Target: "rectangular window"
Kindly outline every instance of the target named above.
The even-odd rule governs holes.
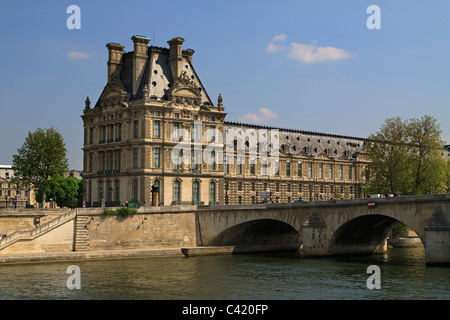
[[[237,174],[242,174],[242,158],[243,157],[239,156],[237,158]]]
[[[211,154],[210,165],[210,170],[216,170],[216,160],[215,151],[211,151],[210,156]]]
[[[238,182],[238,191],[242,191],[242,182]]]
[[[113,151],[109,151],[109,170],[113,170],[114,168],[114,160]]]
[[[308,164],[308,177],[311,178],[312,178],[312,164],[310,161]]]
[[[210,127],[210,142],[214,142],[215,140],[215,136],[216,126],[212,125]]]
[[[192,130],[192,141],[197,142],[199,139],[199,130],[201,127],[194,123]]]
[[[226,154],[224,157],[224,173],[228,173],[229,171],[228,157]]]
[[[173,169],[177,170],[178,168],[179,170],[179,156],[178,152],[174,152],[176,153],[173,153]]]
[[[329,178],[332,179],[333,177],[333,165],[331,164],[329,164]]]
[[[154,148],[154,168],[160,168],[160,148]]]
[[[179,139],[179,124],[178,122],[174,122],[173,125],[173,129],[172,140],[174,141],[178,141]]]
[[[93,172],[93,153],[89,153],[89,171],[92,172]]]
[[[113,142],[115,141],[115,136],[114,125],[111,125],[110,130],[110,141]]]
[[[343,179],[343,165],[341,165],[343,164],[339,165],[339,178],[342,179]]]
[[[298,162],[297,166],[298,176],[301,177],[302,175],[302,162]]]
[[[210,203],[214,203],[216,198],[216,184],[215,182],[211,182],[210,185]]]
[[[160,138],[160,122],[159,120],[155,120],[154,123],[154,127],[153,134],[154,138]]]
[[[291,174],[291,172],[290,161],[286,161],[286,176],[290,176]]]
[[[254,175],[255,173],[255,160],[256,159],[252,158],[250,160],[250,174]]]
[[[99,201],[104,201],[103,196],[103,182],[100,182],[99,185]]]
[[[133,157],[133,168],[138,168],[138,148],[134,148]]]
[[[94,128],[90,128],[90,143],[93,144],[94,142]]]
[[[134,122],[134,138],[137,138],[138,136],[138,122],[136,119]]]
[[[103,133],[102,142],[105,143],[106,141],[106,126],[101,127],[103,128]]]
[[[118,127],[118,141],[120,142],[122,139],[122,124],[119,124]]]
[[[105,171],[106,169],[106,156],[105,152],[102,152],[102,170]]]
[[[119,199],[120,195],[120,185],[119,181],[116,181],[115,184],[115,201],[117,202],[121,200],[119,200],[120,198]]]
[[[201,150],[196,150],[195,147],[193,153],[192,151],[193,161],[192,168],[196,170],[199,169],[201,169],[202,159],[202,154]]]
[[[349,169],[348,174],[348,178],[351,179],[352,179],[352,167],[350,164],[348,168]]]
[[[319,178],[323,178],[323,163],[319,163]]]

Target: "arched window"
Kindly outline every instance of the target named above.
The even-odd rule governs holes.
[[[198,181],[194,181],[192,190],[193,194],[192,195],[193,203],[196,204],[199,202],[199,183]]]
[[[109,202],[112,202],[112,190],[111,181],[107,181],[107,200],[105,201]]]
[[[120,201],[120,183],[117,179],[115,182],[115,191],[114,189],[115,195],[115,201],[118,202]]]
[[[101,180],[99,183],[99,202],[103,201],[104,199],[103,184],[103,183]]]
[[[216,198],[216,183],[212,181],[211,183],[210,181],[210,203],[214,203]]]
[[[160,181],[159,180],[155,180],[153,184],[153,186],[157,187],[159,192],[159,194],[161,194],[160,183]]]
[[[175,180],[174,182],[173,189],[173,201],[177,203],[178,202],[180,201],[180,182],[179,180]]]

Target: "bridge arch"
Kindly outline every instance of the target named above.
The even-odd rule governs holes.
[[[388,215],[378,214],[370,214],[356,217],[342,224],[334,233],[331,239],[329,249],[329,254],[335,255],[338,254],[358,254],[382,252],[382,247],[389,232],[398,224],[403,222]]]
[[[212,241],[212,245],[224,246],[233,245],[269,245],[292,244],[296,244],[301,242],[301,233],[288,223],[279,220],[271,219],[256,219],[234,225],[220,232]]]

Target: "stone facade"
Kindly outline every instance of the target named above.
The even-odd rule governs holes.
[[[0,165],[0,208],[24,208],[31,205],[34,206],[36,203],[34,195],[34,191],[29,189],[25,190],[18,189],[16,184],[11,182],[11,180],[14,176],[14,170],[12,169],[12,165]]]
[[[364,151],[365,139],[337,135],[259,126],[225,121],[226,115],[221,94],[214,105],[207,93],[192,64],[194,49],[182,50],[183,38],[168,40],[169,48],[148,46],[150,39],[140,36],[133,36],[134,51],[125,52],[123,45],[108,42],[108,82],[94,106],[87,97],[82,117],[84,125],[84,165],[83,172],[85,199],[88,206],[98,206],[103,202],[107,205],[122,205],[127,201],[136,201],[147,205],[156,204],[152,187],[158,187],[158,205],[201,204],[246,204],[264,201],[289,202],[302,198],[310,200],[327,199],[339,197],[356,198],[363,197],[365,181],[363,173],[366,162]]]

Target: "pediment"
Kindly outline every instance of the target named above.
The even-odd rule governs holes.
[[[187,77],[186,73],[182,73],[180,76],[173,84],[170,88],[167,94],[169,100],[173,101],[176,105],[181,104],[186,106],[191,105],[195,107],[200,106],[202,101],[201,88],[196,85],[193,80]]]
[[[173,92],[172,91],[172,96],[177,97],[184,97],[195,98],[199,98],[200,96],[199,92],[197,92],[191,88],[182,88]]]
[[[123,90],[117,87],[113,86],[106,87],[100,98],[101,102],[101,107],[107,107],[111,106],[120,105],[124,102],[126,101],[126,99],[127,93]]]

